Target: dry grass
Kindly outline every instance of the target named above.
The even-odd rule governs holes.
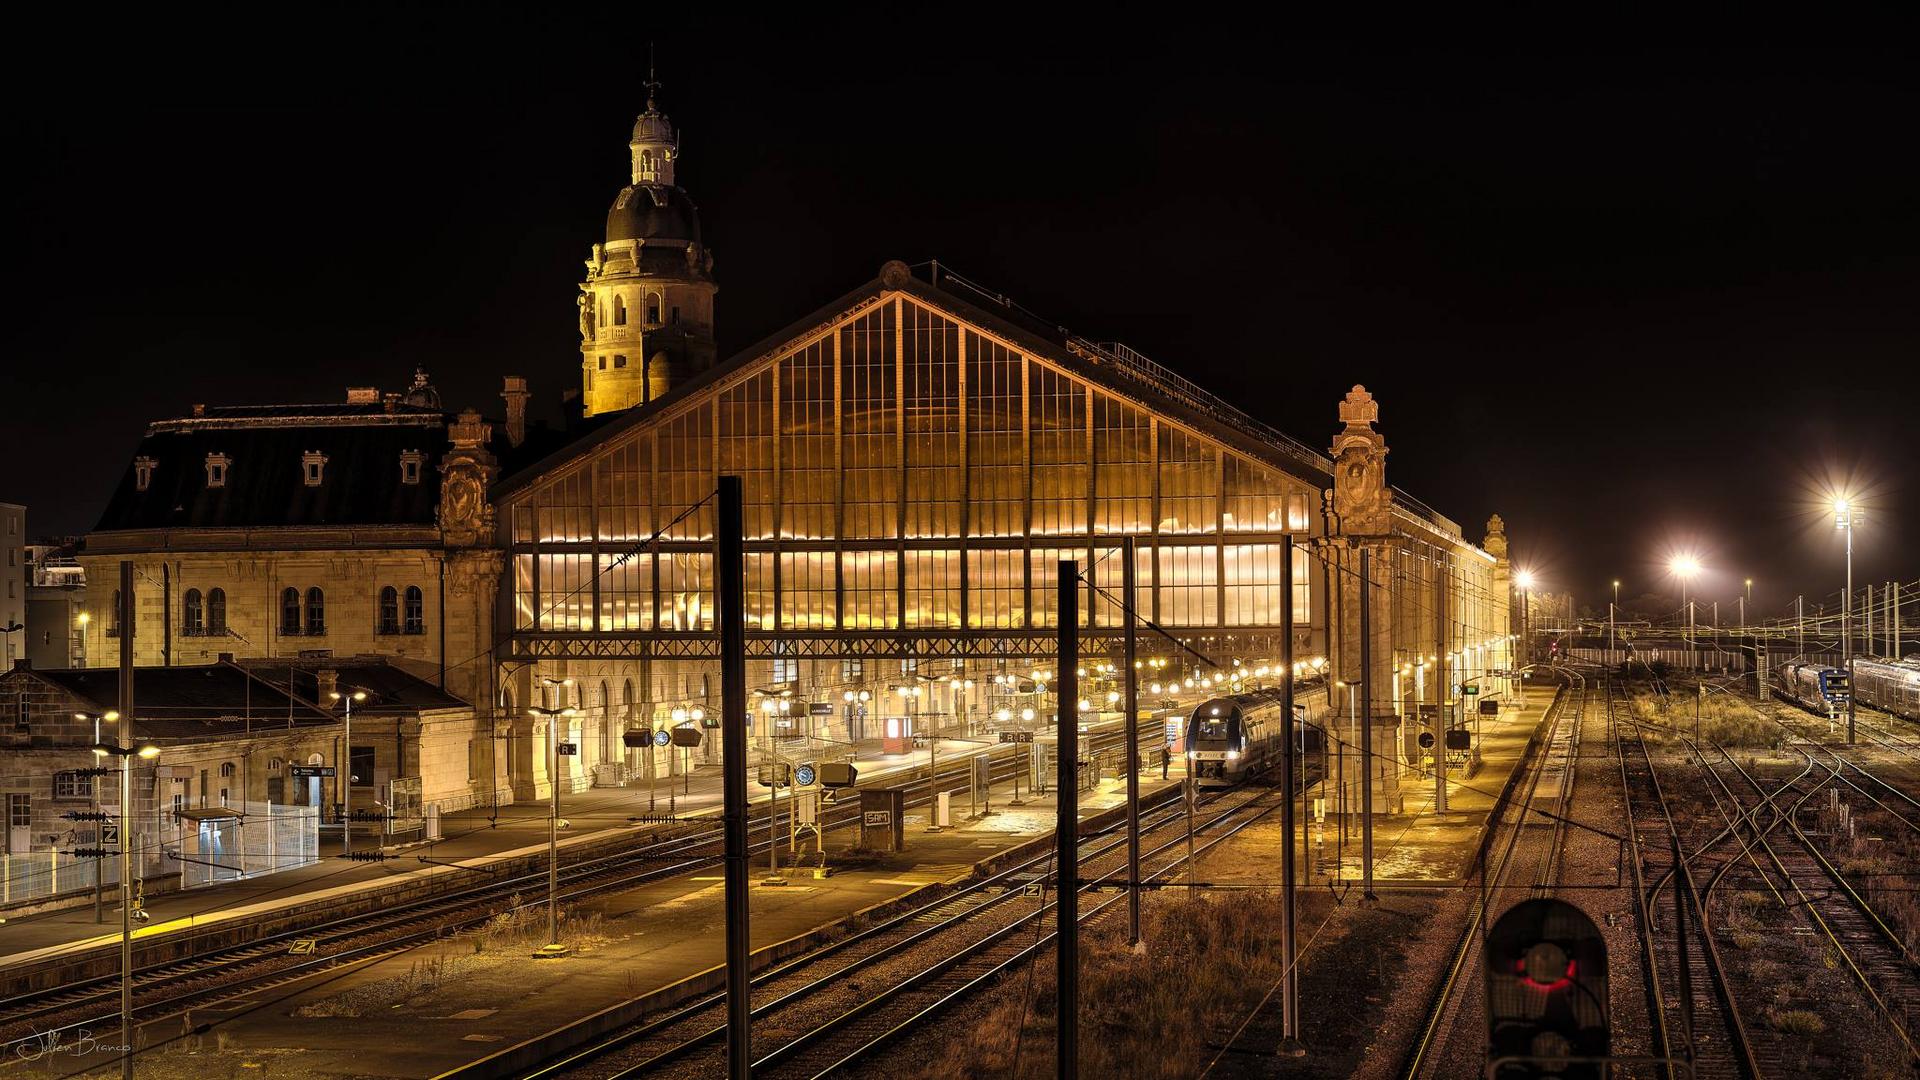
[[[1770,1011],[1766,1017],[1768,1024],[1777,1031],[1787,1034],[1803,1036],[1818,1036],[1826,1031],[1826,1023],[1817,1013],[1802,1009]]]
[[[523,906],[517,894],[511,899],[509,909],[495,915],[471,935],[473,953],[480,954],[502,950],[519,951],[548,944],[547,913],[543,904]],[[557,929],[559,942],[578,953],[606,941],[602,915],[598,912],[581,913],[573,907],[562,905]]]
[[[1128,950],[1119,926],[1096,930],[1082,945],[1080,1070],[1087,1076],[1173,1079],[1200,1075],[1220,1043],[1279,979],[1279,900],[1276,894],[1252,892],[1193,900],[1163,895],[1143,911],[1143,935],[1153,948],[1143,954]],[[1052,1075],[1056,1029],[1054,965],[1046,959],[1020,975],[964,1043],[948,1046],[946,1056],[897,1075],[924,1078],[1038,1078]]]

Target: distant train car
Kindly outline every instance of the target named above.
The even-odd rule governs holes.
[[[1777,668],[1779,688],[1783,694],[1802,706],[1823,716],[1831,716],[1845,709],[1850,695],[1849,679],[1843,669],[1808,663],[1790,663]]]
[[[1920,720],[1920,659],[1895,660],[1872,658],[1855,658],[1851,691],[1860,703],[1912,720]]]
[[[1201,788],[1229,787],[1270,767],[1280,760],[1286,725],[1282,716],[1282,691],[1266,689],[1206,700],[1196,707],[1187,720],[1185,746],[1190,769]],[[1295,706],[1305,721],[1301,735],[1310,753],[1318,751],[1322,743],[1322,732],[1315,726],[1327,712],[1329,697],[1325,684],[1301,684],[1296,687]]]

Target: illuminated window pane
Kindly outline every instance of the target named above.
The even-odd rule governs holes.
[[[773,467],[774,451],[773,432],[772,375],[770,371],[750,378],[720,393],[717,404],[718,420],[719,475],[740,475],[742,483],[744,533],[747,540],[771,538],[774,501]]]
[[[1117,543],[1106,547],[1107,541],[1096,545],[1093,556],[1092,575],[1097,585],[1112,597],[1111,601],[1096,593],[1088,602],[1091,606],[1092,626],[1125,626],[1124,613],[1118,605],[1124,598],[1124,551]],[[1136,614],[1143,618],[1152,618],[1152,548],[1144,542],[1136,545]]]
[[[967,336],[967,416],[969,469],[968,510],[972,537],[1018,537],[1025,529],[1026,470],[1022,442],[1022,361],[1019,355],[974,335]]]
[[[539,629],[551,631],[576,632],[592,629],[591,622],[593,564],[591,554],[543,554],[539,556],[540,596]]]
[[[1307,549],[1297,545],[1293,551],[1292,563],[1293,603],[1292,619],[1295,624],[1305,625],[1312,622],[1311,589],[1311,573],[1313,562]]]
[[[711,552],[676,552],[660,554],[661,592],[659,621],[660,629],[686,631],[712,629],[714,610],[712,556]]]
[[[537,488],[533,496],[538,506],[539,538],[540,543],[587,542],[592,538],[586,467],[572,469]]]
[[[774,605],[774,554],[765,552],[746,552],[744,556],[744,626],[751,631],[773,629]]]
[[[861,317],[840,331],[841,351],[843,462],[845,467],[844,538],[892,538],[897,535],[899,511],[899,463],[896,443],[897,413],[892,304]]]
[[[905,349],[903,394],[908,493],[906,531],[908,537],[955,537],[960,536],[963,450],[960,437],[960,367],[958,326],[918,306],[909,303],[903,308]]]
[[[1062,559],[1072,559],[1079,563],[1084,563],[1084,552],[1076,549],[1034,549],[1032,554],[1030,627],[1054,627],[1058,625],[1059,599],[1057,589],[1059,564]],[[1077,603],[1079,610],[1078,625],[1086,626],[1088,615],[1086,609],[1088,601],[1087,589],[1082,588]]]
[[[533,571],[534,557],[530,553],[514,556],[514,588],[515,630],[530,630],[533,626],[534,618]]]
[[[1159,430],[1160,476],[1160,514],[1159,531],[1163,534],[1211,533],[1218,528],[1218,468],[1212,451],[1204,442],[1173,427],[1162,425]]]
[[[960,554],[956,551],[908,551],[906,555],[906,609],[903,615],[903,625],[912,628],[958,628],[960,621]]]
[[[704,501],[714,490],[712,434],[712,414],[708,408],[697,407],[665,424],[660,431],[655,452],[658,469],[658,516],[662,527],[688,508]],[[710,539],[713,534],[714,508],[710,500],[665,534],[669,539],[700,540]],[[667,620],[663,609],[662,620]]]
[[[897,553],[892,551],[876,552],[849,551],[842,555],[844,612],[843,629],[893,629],[899,627]]]
[[[1280,546],[1273,544],[1256,545],[1229,545],[1225,547],[1226,597],[1225,625],[1237,626],[1279,626],[1282,616],[1282,602],[1280,580]]]
[[[1022,628],[1025,624],[1025,581],[1026,555],[1024,551],[971,550],[967,553],[969,586],[968,624],[970,628],[999,629]]]
[[[1226,502],[1223,513],[1223,523],[1225,531],[1288,532],[1288,505],[1287,486],[1277,473],[1228,453],[1223,460],[1226,490]]]
[[[1040,364],[1030,364],[1030,438],[1032,458],[1032,534],[1037,535],[1084,535],[1087,529],[1089,476],[1086,391],[1079,383]]]
[[[783,629],[833,629],[837,624],[835,555],[831,552],[798,552],[779,554],[782,587],[780,624]]]
[[[1162,546],[1159,552],[1159,623],[1169,626],[1202,626],[1217,625],[1217,563],[1216,548],[1209,546]]]
[[[595,469],[596,490],[594,499],[601,540],[607,543],[633,543],[643,540],[650,535],[652,527],[649,514],[650,494],[650,440],[627,439],[597,463]]]
[[[1095,532],[1111,534],[1151,532],[1153,467],[1150,419],[1146,413],[1128,407],[1103,394],[1094,394]]]
[[[782,535],[789,538],[826,539],[833,536],[838,477],[835,471],[834,430],[834,377],[831,339],[824,339],[780,361],[781,409]]]
[[[601,607],[601,629],[614,632],[652,629],[654,622],[652,557],[645,552],[628,556],[606,555],[601,556],[602,575],[600,583]]]

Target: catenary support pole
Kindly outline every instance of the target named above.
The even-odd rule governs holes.
[[[1283,536],[1280,547],[1280,594],[1282,598],[1283,630],[1278,660],[1282,686],[1282,727],[1283,799],[1281,807],[1283,840],[1282,865],[1282,911],[1283,991],[1282,998],[1283,1052],[1294,1050],[1299,1036],[1299,1009],[1296,934],[1296,820],[1294,808],[1298,762],[1296,754],[1294,705],[1295,693],[1292,601],[1293,593],[1293,545],[1291,535]]]
[[[1136,539],[1130,535],[1123,540],[1123,600],[1125,623],[1122,675],[1125,681],[1123,703],[1125,718],[1127,803],[1127,822],[1129,946],[1138,946],[1141,940],[1139,864],[1139,780],[1140,766],[1136,619]]]
[[[120,749],[120,775],[119,850],[122,929],[120,951],[121,973],[120,1002],[121,1017],[122,1077],[129,1080],[134,1076],[133,1060],[132,999],[133,977],[132,952],[133,870],[131,854],[133,844],[130,770],[134,739],[134,696],[135,640],[134,563],[123,559],[120,563],[120,608],[116,616],[120,627],[117,742]]]
[[[1078,686],[1078,566],[1073,560],[1061,560],[1057,567],[1058,672],[1057,677],[1057,811],[1056,826],[1057,908],[1057,1074],[1060,1080],[1078,1080],[1077,1034],[1079,1001],[1077,896],[1078,892],[1077,848]]]
[[[721,659],[721,675],[726,979],[728,1007],[728,1069],[731,1080],[747,1080],[751,1073],[749,934],[748,876],[749,866],[746,773],[746,703],[743,573],[743,506],[741,478],[723,475],[718,487],[715,568]]]
[[[1360,702],[1361,722],[1360,736],[1363,773],[1361,788],[1363,898],[1370,901],[1376,899],[1374,890],[1373,817],[1373,788],[1375,780],[1374,746],[1372,736],[1372,669],[1371,614],[1372,592],[1370,551],[1363,547],[1360,552],[1359,611]]]

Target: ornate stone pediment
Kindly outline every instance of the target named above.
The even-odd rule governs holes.
[[[1481,547],[1498,560],[1504,560],[1508,553],[1508,542],[1504,532],[1504,521],[1497,513],[1490,517],[1486,525],[1487,535]]]
[[[1392,496],[1385,478],[1385,461],[1388,451],[1383,437],[1373,427],[1379,416],[1379,405],[1361,385],[1356,384],[1339,405],[1339,417],[1345,426],[1335,436],[1330,452],[1334,460],[1333,510],[1339,520],[1339,531],[1351,535],[1374,535],[1387,533],[1391,528]]]
[[[472,408],[463,412],[449,429],[453,447],[443,458],[439,467],[443,478],[436,514],[445,544],[457,547],[483,546],[492,543],[494,529],[494,510],[486,494],[497,472],[497,460],[484,447],[490,436],[490,427]]]

